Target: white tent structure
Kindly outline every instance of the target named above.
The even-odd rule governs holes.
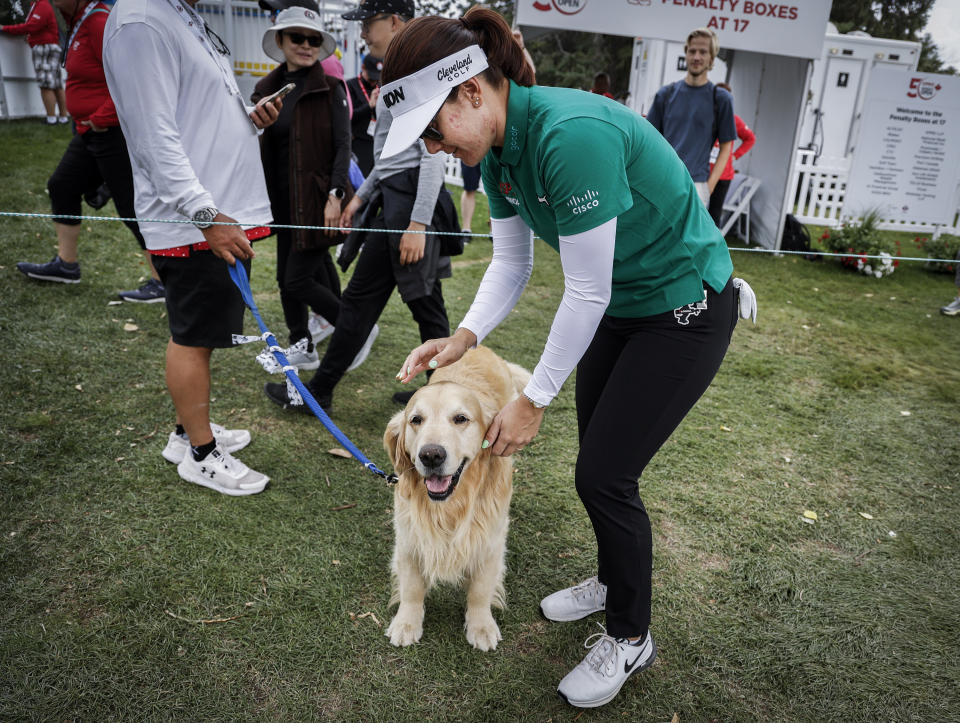
[[[22,37],[3,34],[0,38],[0,118],[43,117],[45,113],[36,81],[30,48]]]
[[[735,111],[757,133],[757,145],[738,164],[738,171],[761,182],[751,203],[752,240],[767,248],[779,248],[786,211],[791,207],[790,182],[800,130],[800,119],[810,75],[811,60],[820,58],[832,0],[812,0],[791,4],[746,0],[517,0],[517,20],[521,27],[571,30],[663,40],[682,44],[692,28],[712,27],[718,34],[722,48],[728,49],[725,78],[711,71],[711,81],[727,80],[735,90]],[[634,92],[633,105],[642,104],[647,93]],[[635,54],[636,64],[644,60]]]

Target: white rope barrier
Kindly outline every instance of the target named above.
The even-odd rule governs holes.
[[[160,223],[194,225],[192,221],[185,219],[167,219],[127,218],[110,216],[69,215],[59,214],[14,212],[0,211],[0,218],[31,218],[55,220],[62,219],[105,222],[112,221],[143,223]],[[760,248],[752,248],[730,247],[731,252],[767,253],[777,255],[796,255],[824,257],[853,257],[861,259],[885,259],[887,256],[863,254],[855,252],[794,251]],[[406,233],[407,229],[396,229],[280,224],[271,223],[268,228],[275,229],[325,231],[329,230],[347,232],[355,231],[377,233]],[[889,256],[889,260],[940,263],[957,263],[957,259],[946,259],[923,257]],[[490,234],[456,232],[426,231],[414,232],[426,235],[455,235],[476,238],[493,238]],[[211,222],[211,225],[236,226],[240,227],[252,225],[235,222]]]

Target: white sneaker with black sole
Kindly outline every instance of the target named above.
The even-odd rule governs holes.
[[[213,489],[223,494],[234,496],[241,496],[259,493],[264,489],[269,481],[269,477],[251,469],[228,453],[218,444],[202,461],[194,460],[192,453],[186,454],[176,469],[184,480]]]
[[[541,612],[545,618],[558,622],[565,622],[577,620],[605,609],[605,601],[608,588],[594,576],[576,585],[554,593],[543,599],[540,604]]]
[[[211,422],[210,427],[215,439],[223,448],[227,452],[232,454],[246,447],[251,441],[250,431],[241,429],[230,430]],[[179,435],[171,431],[166,445],[161,454],[168,461],[175,464],[179,464],[190,450],[189,438]]]
[[[558,693],[569,705],[582,708],[590,708],[602,706],[613,699],[630,676],[649,667],[656,659],[656,646],[649,631],[642,640],[632,644],[627,638],[612,638],[605,631],[589,636],[584,645],[590,652],[559,684]]]

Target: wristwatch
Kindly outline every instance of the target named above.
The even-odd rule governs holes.
[[[537,402],[525,394],[522,396],[536,409],[542,409],[546,408],[547,404],[542,404]]]
[[[211,227],[213,221],[220,211],[213,207],[206,207],[198,210],[191,219],[196,228],[203,230]]]
[[[333,197],[341,201],[344,198],[345,194],[344,190],[340,188],[331,188],[329,192],[329,196]]]

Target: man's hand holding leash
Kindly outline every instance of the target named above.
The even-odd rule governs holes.
[[[239,225],[216,225],[220,223],[236,223],[236,220],[219,212],[213,220],[215,224],[201,231],[214,254],[223,259],[230,265],[234,265],[237,259],[245,260],[254,258],[254,252],[251,245],[244,232]]]

